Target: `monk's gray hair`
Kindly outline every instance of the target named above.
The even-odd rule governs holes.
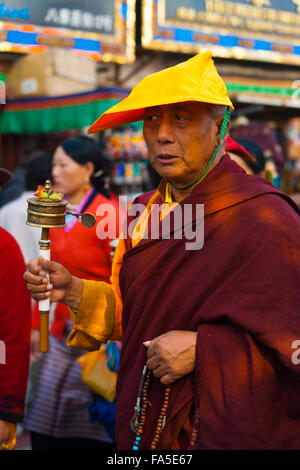
[[[227,106],[225,105],[210,104],[209,107],[213,119],[216,119],[224,116],[227,108]],[[225,149],[226,139],[223,139],[223,140],[220,147],[222,155],[225,151]]]
[[[218,119],[216,118],[224,116],[226,111],[227,107],[226,105],[210,104],[209,106],[213,119]]]

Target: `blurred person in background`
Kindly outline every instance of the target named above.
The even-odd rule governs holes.
[[[38,186],[44,184],[46,180],[51,178],[51,168],[52,158],[50,154],[46,153],[45,154],[37,157],[30,161],[26,169],[25,186],[25,191],[16,199],[6,204],[0,210],[0,226],[9,232],[15,238],[19,245],[26,262],[39,255],[39,247],[38,243],[40,239],[40,232],[37,228],[26,225],[27,215],[27,199],[32,197]]]
[[[21,251],[13,237],[0,226],[0,257],[1,261],[0,278],[1,287],[0,292],[0,450],[10,450],[14,448],[16,443],[16,437],[17,423],[23,420],[26,389],[29,365],[30,339],[30,327],[31,317],[30,296],[23,281],[23,275],[25,264]],[[0,190],[3,185],[10,180],[10,173],[0,167]],[[13,211],[10,217],[14,217]]]
[[[18,166],[15,170],[9,183],[1,190],[0,197],[0,207],[2,207],[6,204],[21,196],[25,189],[25,179],[26,171],[23,166]]]
[[[28,404],[24,425],[31,433],[33,450],[84,450],[109,449],[114,447],[112,436],[106,430],[105,426],[89,420],[88,406],[91,394],[89,388],[83,384],[81,377],[81,367],[77,360],[84,352],[66,346],[66,339],[73,327],[66,304],[57,303],[54,307],[53,319],[50,332],[49,351],[41,357],[40,370],[32,400]],[[97,210],[101,204],[109,204],[115,209],[118,221],[118,204],[116,196],[107,190],[105,186],[106,177],[105,162],[97,144],[90,138],[82,136],[64,140],[56,150],[53,157],[52,175],[55,191],[63,193],[68,202],[67,209],[77,213],[89,212],[96,216],[98,223]],[[112,261],[111,254],[110,239],[99,239],[96,232],[97,224],[92,228],[84,227],[75,216],[66,215],[66,228],[50,229],[51,249],[52,259],[67,266],[73,273],[86,279],[109,282]],[[39,329],[38,306],[36,303],[33,316],[31,347],[33,360],[39,360]]]
[[[266,160],[264,156],[263,152],[259,146],[253,142],[243,138],[234,140],[228,136],[226,143],[226,149],[230,156],[230,158],[240,165],[239,166],[245,170],[247,174],[251,174],[265,178],[266,176],[265,168]]]
[[[26,151],[19,156],[19,162],[17,167],[14,171],[11,179],[8,184],[6,184],[4,188],[2,188],[0,195],[0,208],[18,198],[26,191],[26,182],[27,168],[32,160],[45,154],[45,150],[39,149],[38,148],[30,152],[29,148],[24,150]]]
[[[235,140],[228,136],[226,144],[226,148],[232,160],[233,160],[249,174],[261,177],[269,181],[278,189],[281,187],[281,179],[278,167],[275,163],[272,157],[266,158],[262,149],[261,146],[250,140],[243,138],[238,138]]]

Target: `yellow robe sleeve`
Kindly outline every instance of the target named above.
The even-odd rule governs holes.
[[[90,351],[99,350],[101,343],[105,343],[109,340],[118,341],[122,341],[122,302],[119,284],[119,274],[122,264],[123,256],[126,250],[124,238],[120,238],[114,257],[112,269],[111,284],[103,282],[87,280],[83,280],[83,289],[81,302],[78,311],[74,312],[69,308],[74,328],[68,337],[66,345]]]
[[[125,241],[121,234],[115,253],[112,267],[111,284],[103,282],[87,280],[83,280],[83,288],[82,299],[78,311],[74,312],[69,308],[74,328],[68,337],[66,345],[92,351],[100,349],[101,343],[105,343],[109,340],[116,341],[122,341],[122,312],[123,308],[119,282],[119,276],[126,248]],[[147,222],[152,209],[152,205],[160,194],[165,203],[160,217],[164,218],[177,203],[172,202],[172,195],[171,188],[162,180],[160,186],[160,190],[156,191],[149,200],[146,208],[140,220],[135,229],[132,239],[132,246],[136,246],[142,238],[147,226]]]

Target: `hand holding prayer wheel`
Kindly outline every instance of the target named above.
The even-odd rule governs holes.
[[[79,306],[82,288],[82,280],[70,274],[68,270],[58,263],[46,260],[41,257],[40,258],[32,260],[27,264],[27,270],[24,275],[24,278],[27,283],[27,287],[31,294],[33,299],[37,301],[48,299],[52,302],[61,302],[66,304],[76,311]]]
[[[37,259],[27,265],[28,270],[24,277],[27,281],[27,273],[31,272],[36,278],[28,278],[28,289],[35,294],[34,299],[39,301],[40,323],[40,349],[42,353],[48,351],[49,321],[50,301],[63,301],[64,297],[64,289],[71,281],[71,276],[66,270],[61,278],[57,273],[58,269],[51,268],[50,257],[50,248],[49,229],[65,227],[66,206],[67,201],[63,199],[63,194],[59,193],[54,193],[51,188],[50,181],[46,181],[45,186],[39,186],[33,198],[28,199],[28,212],[27,224],[42,229],[41,239],[39,243],[41,259],[38,263]],[[95,222],[95,217],[91,214],[72,214],[79,218],[83,225],[91,228]],[[57,287],[50,300],[51,290],[53,286],[49,281],[50,272],[52,275],[52,280],[56,280],[58,275],[59,281]],[[31,288],[34,284],[35,289]]]

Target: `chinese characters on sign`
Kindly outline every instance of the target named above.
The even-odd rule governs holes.
[[[106,33],[110,34],[114,33],[114,28],[116,17],[116,12],[118,16],[118,7],[119,5],[122,10],[122,5],[127,3],[119,0],[108,1],[108,2],[80,0],[65,1],[61,0],[43,0],[41,3],[36,0],[7,0],[1,4],[0,0],[0,18],[4,21],[10,21],[41,26],[49,26],[60,27]],[[67,7],[69,2],[71,7]],[[120,15],[123,12],[119,11]]]
[[[54,24],[66,27],[81,29],[84,29],[104,31],[108,33],[113,31],[113,17],[110,15],[95,15],[90,12],[85,12],[77,9],[59,8],[49,8],[44,19],[44,22],[50,25]]]
[[[121,63],[133,61],[135,52],[135,0],[112,0],[108,1],[74,0],[8,0],[4,2],[0,1],[0,50],[16,52],[42,52],[50,46],[67,47],[90,56],[97,60],[116,61]]]

